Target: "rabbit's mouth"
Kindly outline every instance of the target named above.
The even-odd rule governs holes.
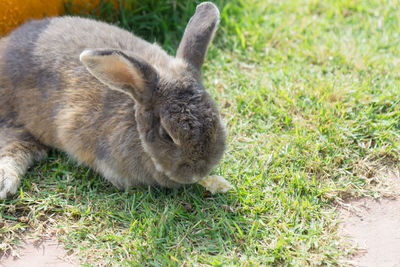
[[[205,168],[205,162],[201,161],[197,162],[195,166],[190,165],[192,164],[185,163],[181,163],[177,168],[175,172],[175,175],[171,173],[169,173],[168,177],[172,180],[181,184],[191,184],[196,183],[203,179],[209,172],[208,168]]]

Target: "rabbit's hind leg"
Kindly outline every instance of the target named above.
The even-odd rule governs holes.
[[[8,123],[0,122],[0,199],[5,199],[7,195],[14,194],[17,190],[20,184],[21,176],[25,173],[27,169],[34,160],[38,160],[46,155],[46,148],[37,141],[36,141],[34,137],[21,127],[15,126]]]

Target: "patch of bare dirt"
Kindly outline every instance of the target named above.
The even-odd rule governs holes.
[[[37,240],[27,239],[23,247],[19,252],[19,255],[10,256],[6,258],[0,258],[0,266],[15,267],[27,267],[25,266],[34,267],[50,266],[59,267],[72,267],[79,266],[78,261],[72,256],[68,256],[62,245],[58,241],[54,240]]]
[[[350,259],[349,263],[355,266],[400,266],[400,171],[396,168],[384,169],[381,175],[386,177],[392,196],[379,199],[367,198],[347,200],[340,210],[340,217],[342,221],[341,229],[342,233],[356,242],[359,248],[356,254]]]

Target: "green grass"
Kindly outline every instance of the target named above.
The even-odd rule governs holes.
[[[74,163],[61,154],[53,151],[48,159],[34,166],[25,177],[20,195],[0,203],[0,237],[4,248],[16,241],[16,237],[29,230],[37,235],[56,235],[69,249],[77,251],[82,263],[112,265],[140,265],[144,263],[154,266],[175,265],[343,265],[343,257],[353,249],[338,233],[338,222],[335,206],[349,196],[381,196],[387,192],[377,166],[400,167],[400,1],[329,0],[325,1],[290,0],[286,1],[221,1],[217,2],[221,11],[220,28],[210,49],[203,71],[205,84],[219,104],[229,132],[228,147],[224,159],[214,171],[234,183],[234,190],[225,194],[207,195],[201,186],[195,185],[177,190],[142,188],[119,192],[95,173]],[[115,10],[112,5],[102,2],[91,16],[115,23],[134,32],[152,42],[156,41],[173,54],[187,21],[194,11],[196,2],[154,1],[137,1],[126,8]]]

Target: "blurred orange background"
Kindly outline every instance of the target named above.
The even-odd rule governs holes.
[[[19,25],[23,23],[27,20],[31,18],[40,18],[46,16],[52,16],[61,15],[65,12],[64,3],[67,0],[0,0],[0,36],[3,36]],[[89,9],[95,7],[101,0],[72,0],[73,4],[82,9]]]

